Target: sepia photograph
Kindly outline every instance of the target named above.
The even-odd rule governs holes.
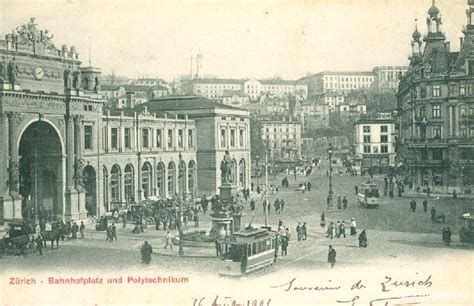
[[[0,0],[0,305],[175,305],[208,306],[338,305],[474,305],[474,0],[186,0]]]

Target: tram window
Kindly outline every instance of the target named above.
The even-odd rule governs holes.
[[[253,243],[252,246],[252,255],[255,255],[257,252],[257,243]]]
[[[251,244],[247,244],[247,256],[251,256],[252,252],[251,254],[252,245]]]
[[[373,189],[371,190],[370,191],[370,196],[373,197],[379,197],[379,194],[378,189]]]
[[[271,248],[271,240],[266,240],[266,250],[270,250]]]

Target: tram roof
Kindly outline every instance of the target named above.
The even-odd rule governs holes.
[[[266,238],[271,237],[276,235],[276,232],[270,230],[265,228],[252,228],[248,229],[245,229],[241,231],[236,232],[229,236],[224,239],[224,243],[231,244],[238,244],[251,243],[263,239],[261,238]]]

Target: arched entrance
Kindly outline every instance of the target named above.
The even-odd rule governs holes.
[[[49,219],[54,216],[61,216],[65,213],[63,205],[64,184],[63,175],[63,154],[62,143],[60,137],[52,125],[44,121],[38,121],[31,124],[26,128],[21,136],[19,144],[19,149],[20,163],[19,167],[20,177],[20,193],[23,198],[23,210],[26,218],[38,218]]]
[[[175,187],[176,172],[175,165],[173,161],[171,161],[170,163],[169,161],[167,172],[167,179],[168,187],[167,189],[168,197],[174,197],[176,192]]]
[[[97,203],[96,180],[96,170],[91,166],[89,165],[83,168],[83,180],[85,192],[85,198],[86,208],[88,215],[96,216],[97,212]]]
[[[186,163],[182,160],[181,160],[178,165],[178,192],[182,198],[186,193]]]
[[[142,167],[141,172],[142,170],[142,183],[143,197],[146,199],[151,196],[152,178],[152,167],[150,163],[149,162],[145,162]]]
[[[135,186],[134,173],[134,169],[132,165],[128,163],[125,167],[124,172],[124,183],[125,199],[127,203],[134,203],[135,201]]]
[[[156,179],[156,183],[159,197],[165,197],[165,183],[164,185],[165,177],[165,167],[163,163],[161,162],[159,162],[157,166]]]

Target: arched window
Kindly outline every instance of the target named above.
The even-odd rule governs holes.
[[[134,175],[134,169],[132,165],[128,163],[125,167],[124,172],[124,183],[125,199],[127,203],[133,203],[135,200],[135,196]]]
[[[168,165],[167,176],[167,180],[168,188],[167,193],[168,191],[168,196],[174,196],[175,194],[175,187],[176,171],[174,162],[170,161]]]
[[[179,163],[178,168],[178,191],[181,196],[185,195],[186,193],[186,166],[185,162],[181,160]]]
[[[164,164],[160,162],[157,166],[156,179],[157,189],[159,194],[158,195],[162,197],[165,197],[165,187],[164,183],[165,177],[165,168]]]
[[[195,162],[192,160],[191,160],[188,165],[188,186],[189,192],[194,199],[195,196]]]
[[[106,211],[109,211],[109,200],[108,196],[109,192],[108,175],[107,167],[103,166],[103,173],[102,178],[103,188],[102,193],[103,191],[103,201]]]
[[[238,170],[237,163],[235,159],[232,160],[231,169],[231,177],[232,183],[237,185],[238,184],[237,180],[238,176]]]
[[[142,167],[142,184],[143,196],[146,200],[151,194],[152,174],[152,168],[149,162],[145,162]]]
[[[120,205],[120,192],[121,188],[120,183],[120,178],[121,174],[120,167],[116,164],[111,168],[110,180],[111,200],[113,208],[114,208],[114,206]]]
[[[245,180],[245,170],[246,172],[245,165],[245,160],[243,159],[241,159],[239,163],[239,183],[238,185],[245,188],[246,183]]]

